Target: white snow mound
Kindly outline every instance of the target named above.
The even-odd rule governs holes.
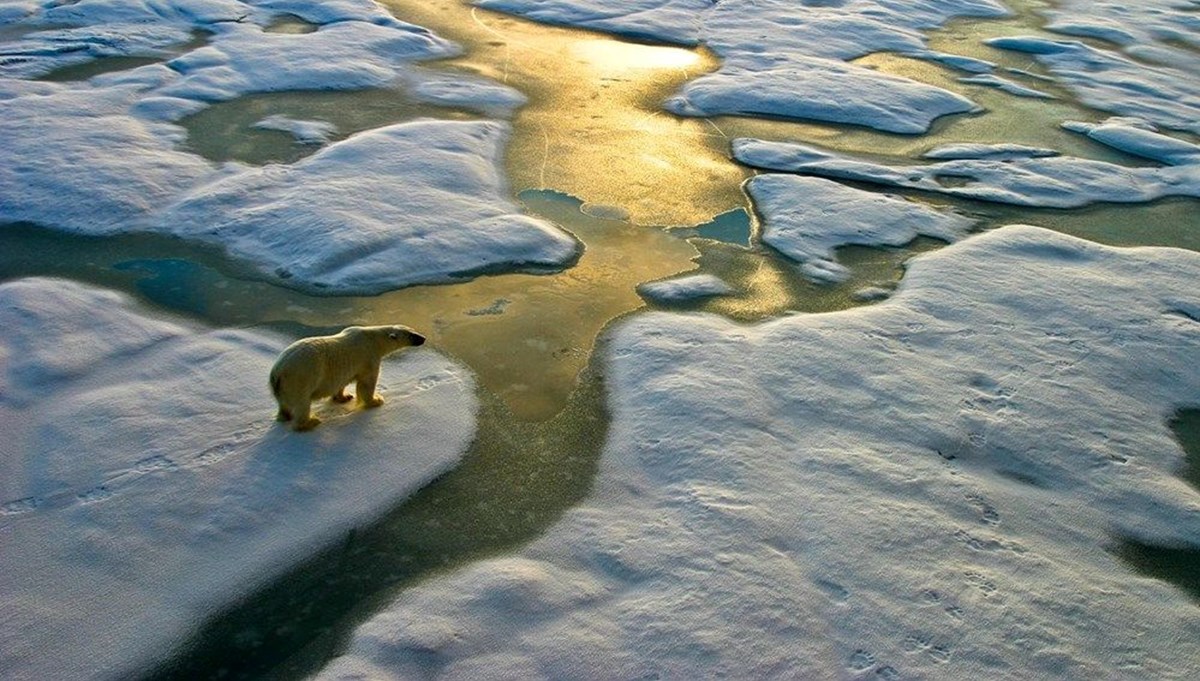
[[[347,651],[326,668],[320,679],[493,678],[590,679],[598,678],[1191,679],[1200,667],[1200,611],[1179,589],[1136,574],[1107,550],[1119,536],[1200,549],[1200,493],[1175,476],[1183,457],[1165,422],[1178,407],[1194,405],[1200,392],[1200,324],[1180,310],[1196,308],[1200,255],[1175,249],[1112,249],[1031,227],[1013,225],[917,258],[896,296],[875,306],[830,314],[793,316],[747,328],[716,316],[655,313],[638,316],[618,326],[608,349],[611,428],[591,497],[518,555],[492,559],[416,586],[359,629]]]
[[[1200,146],[1126,124],[1109,123],[1101,126],[1068,123],[1065,128],[1088,135],[1092,140],[1126,152],[1171,164],[1161,167],[1134,167],[1077,157],[1012,154],[1010,145],[997,145],[992,154],[982,145],[971,145],[969,158],[956,158],[932,164],[903,166],[885,165],[804,145],[743,138],[733,141],[734,158],[754,167],[928,191],[987,201],[1035,207],[1074,208],[1101,202],[1126,203],[1147,202],[1169,196],[1200,197]]]
[[[337,293],[376,293],[413,284],[451,281],[455,277],[491,269],[562,267],[576,257],[577,241],[549,223],[524,215],[507,197],[500,159],[510,127],[500,122],[420,120],[367,131],[327,147],[293,165],[257,167],[195,189],[160,217],[157,229],[223,246],[228,252],[297,287]]]
[[[407,351],[384,362],[380,390],[389,403],[371,412],[327,404],[318,411],[326,422],[310,433],[294,433],[276,422],[266,374],[286,339],[247,331],[209,331],[151,317],[120,295],[61,280],[29,279],[0,284],[0,543],[0,610],[6,614],[0,633],[0,677],[16,681],[58,678],[130,678],[161,658],[211,615],[393,506],[459,461],[471,439],[477,407],[471,376],[430,349]]]
[[[651,300],[666,303],[681,302],[717,296],[729,295],[735,291],[726,282],[712,274],[695,274],[661,281],[643,283],[637,287],[639,294]]]
[[[764,218],[762,240],[791,258],[820,271],[824,280],[835,272],[846,274],[845,269],[836,263],[835,248],[848,245],[881,246],[901,246],[921,235],[954,242],[967,232],[976,221],[951,211],[944,211],[898,197],[856,189],[826,179],[762,173],[747,182],[746,187],[757,209]]]

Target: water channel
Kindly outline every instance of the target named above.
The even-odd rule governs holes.
[[[215,326],[266,327],[295,337],[358,324],[403,322],[426,332],[434,346],[468,366],[478,378],[482,408],[477,437],[463,464],[384,517],[206,623],[197,638],[151,675],[158,678],[301,678],[335,654],[355,626],[405,587],[468,561],[514,549],[537,535],[587,493],[606,431],[603,366],[593,360],[611,321],[651,306],[635,292],[638,284],[693,270],[712,272],[732,285],[735,295],[682,305],[748,323],[780,315],[830,311],[863,304],[853,293],[864,286],[893,287],[912,253],[942,245],[925,239],[899,249],[846,248],[838,254],[854,275],[842,285],[815,285],[799,276],[793,263],[753,240],[759,221],[740,186],[755,172],[730,160],[729,139],[740,136],[796,141],[888,159],[908,158],[943,142],[1006,142],[1055,147],[1065,153],[1137,165],[1141,162],[1059,129],[1062,119],[1103,119],[1059,88],[1054,100],[1016,98],[992,89],[959,83],[948,68],[888,53],[865,56],[859,63],[965,94],[984,105],[986,113],[944,118],[927,136],[898,136],[855,127],[733,117],[690,119],[666,115],[659,103],[683,83],[720,64],[709,51],[629,42],[586,31],[547,26],[471,7],[461,0],[387,0],[396,17],[427,27],[465,47],[463,56],[426,66],[471,72],[508,83],[530,99],[515,115],[506,166],[511,191],[529,213],[554,221],[586,244],[578,264],[558,274],[498,274],[450,285],[414,287],[371,297],[316,297],[258,280],[246,264],[232,261],[217,250],[144,234],[101,238],[68,236],[34,224],[0,229],[0,280],[40,274],[72,278],[130,292],[152,306]],[[253,95],[213,106],[185,121],[189,147],[208,158],[252,163],[291,162],[315,150],[275,131],[253,129],[250,124],[270,114],[330,121],[340,136],[417,117],[476,118],[488,113],[416,103],[398,89],[346,93],[306,92]],[[1175,199],[1137,206],[1106,205],[1075,211],[1030,210],[913,194],[912,199],[956,207],[979,218],[983,229],[1013,222],[1037,224],[1116,246],[1167,245],[1200,250],[1200,201]],[[1036,74],[1038,66],[979,44],[984,37],[1039,31],[1038,3],[1021,2],[1016,16],[998,21],[956,21],[930,36],[933,49],[983,58]],[[298,32],[310,29],[301,20],[283,20],[273,30]]]

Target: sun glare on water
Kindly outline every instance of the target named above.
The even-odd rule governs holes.
[[[582,40],[571,45],[570,53],[580,61],[598,71],[616,72],[646,69],[668,69],[672,68],[685,69],[701,64],[701,59],[698,53],[686,49],[621,42],[609,39]]]

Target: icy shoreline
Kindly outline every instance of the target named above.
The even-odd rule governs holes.
[[[319,409],[325,423],[310,434],[295,434],[276,422],[265,376],[286,339],[250,331],[198,329],[152,317],[121,295],[61,280],[26,279],[0,284],[1,422],[6,438],[0,463],[0,603],[8,622],[0,633],[0,675],[7,679],[114,678],[144,671],[195,631],[203,621],[355,528],[373,520],[459,461],[471,441],[477,405],[472,378],[464,369],[429,350],[412,351],[384,363],[380,390],[389,403],[372,412],[327,405]]]

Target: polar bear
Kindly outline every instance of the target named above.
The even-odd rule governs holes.
[[[355,381],[358,402],[367,408],[380,406],[384,400],[375,393],[382,358],[396,350],[424,344],[426,338],[405,326],[351,326],[336,335],[304,338],[288,346],[280,355],[270,372],[270,387],[279,405],[278,421],[291,421],[295,431],[308,430],[318,425],[320,420],[310,415],[311,401],[329,396],[335,402],[347,402],[352,398],[344,391],[349,382]]]

